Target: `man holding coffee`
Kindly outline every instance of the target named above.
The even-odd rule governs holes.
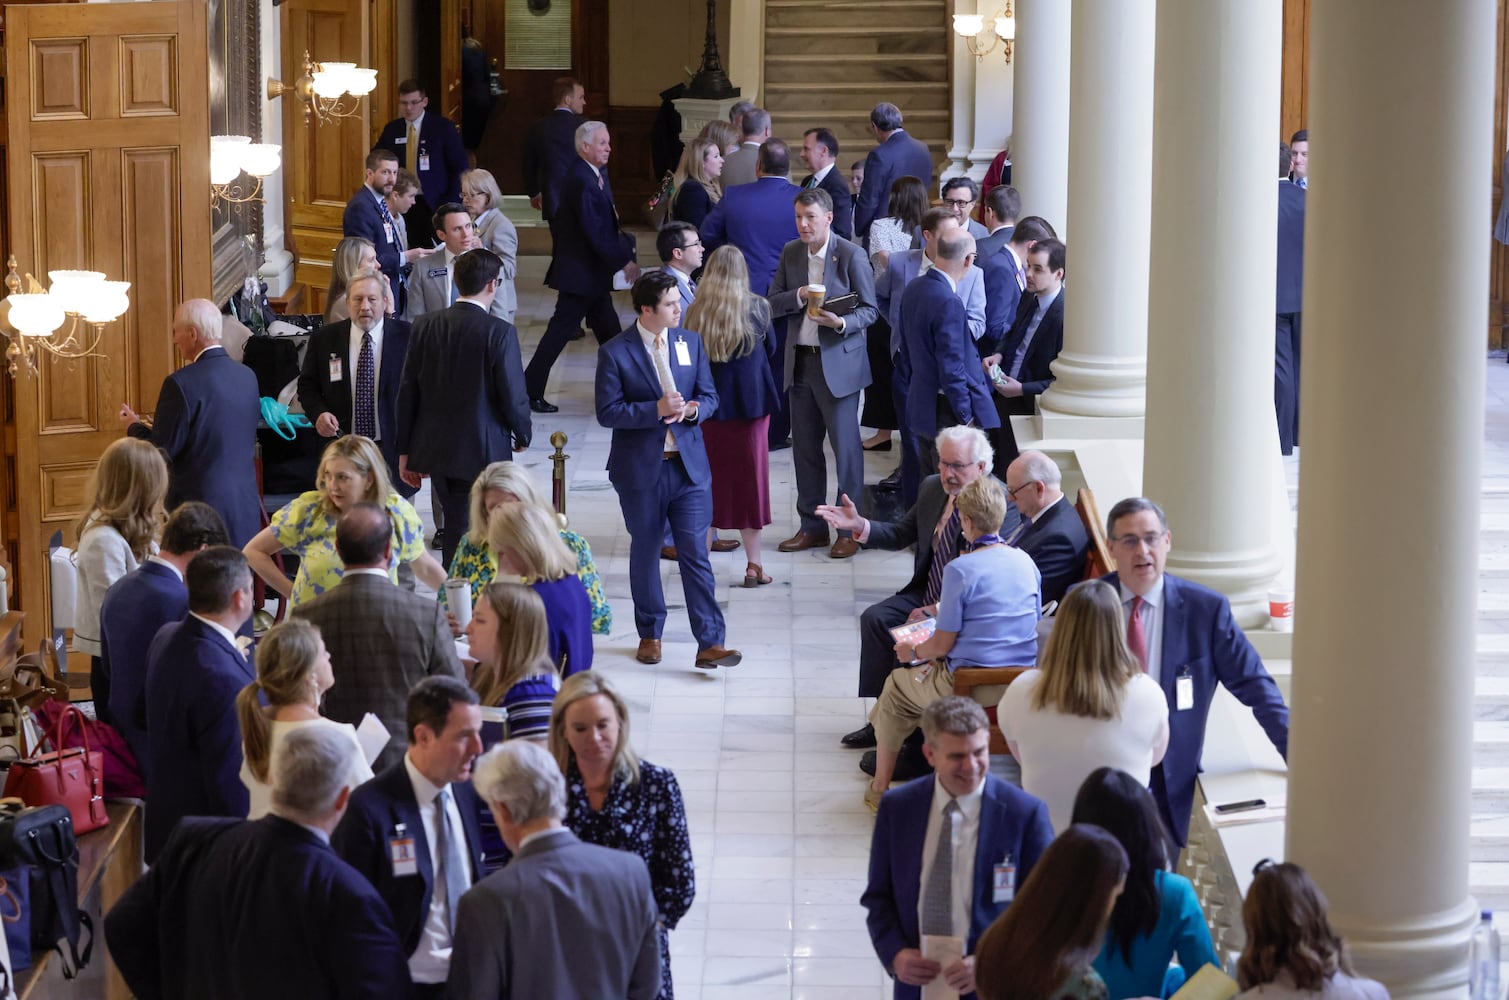
[[[323,713],[333,721],[359,724],[367,712],[374,713],[392,737],[372,766],[376,773],[400,761],[406,748],[406,709],[410,690],[426,676],[445,675],[465,680],[454,642],[440,603],[394,585],[387,573],[391,563],[393,526],[385,509],[373,503],[358,503],[345,512],[337,523],[336,548],[345,568],[340,584],[296,608],[291,613],[318,626],[329,654],[335,685],[325,694]]]
[[[872,268],[863,250],[832,231],[832,197],[822,187],[802,190],[794,199],[798,239],[785,245],[768,293],[773,323],[785,323],[785,383],[789,388],[793,452],[796,473],[800,527],[794,536],[778,544],[779,551],[792,552],[829,545],[828,525],[817,515],[817,507],[826,501],[827,471],[823,447],[825,433],[835,457],[839,495],[863,496],[863,457],[858,418],[859,393],[872,381],[865,344],[865,329],[878,318]],[[860,547],[847,532],[840,532],[829,551],[832,558],[850,558]]]

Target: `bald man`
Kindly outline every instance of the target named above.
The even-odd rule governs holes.
[[[261,529],[261,504],[253,462],[260,413],[257,379],[249,368],[231,358],[221,344],[222,316],[216,304],[204,299],[190,299],[175,310],[172,332],[173,345],[188,363],[164,380],[153,417],[142,418],[125,402],[117,414],[128,435],[150,441],[166,453],[171,475],[166,505],[170,509],[190,500],[206,502],[220,512],[232,543],[239,548]]]

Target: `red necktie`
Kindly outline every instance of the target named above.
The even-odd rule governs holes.
[[[1145,673],[1147,669],[1147,654],[1146,635],[1141,613],[1144,602],[1143,597],[1135,596],[1133,602],[1127,629],[1127,639],[1130,650],[1140,663]]]

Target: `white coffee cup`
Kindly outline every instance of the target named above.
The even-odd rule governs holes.
[[[1294,594],[1292,589],[1281,588],[1268,590],[1270,622],[1271,629],[1276,632],[1292,632],[1294,623]]]
[[[444,586],[448,608],[460,627],[464,629],[470,622],[472,615],[471,585],[468,579],[452,578],[445,581]]]
[[[816,319],[822,310],[825,301],[826,293],[825,285],[819,284],[812,284],[807,286],[807,294],[806,298],[807,312],[810,318]]]

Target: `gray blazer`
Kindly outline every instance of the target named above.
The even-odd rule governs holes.
[[[866,346],[865,330],[878,318],[873,270],[864,250],[833,232],[830,236],[823,283],[828,299],[854,292],[858,293],[859,305],[845,317],[845,326],[842,332],[824,327],[818,327],[823,373],[829,389],[836,398],[858,393],[872,382]],[[800,240],[793,240],[785,246],[768,291],[772,321],[786,323],[785,385],[789,386],[793,379],[797,341],[805,308],[798,299],[798,290],[808,285],[807,248]]]
[[[513,324],[517,307],[515,281],[517,272],[518,238],[516,227],[500,210],[495,208],[483,213],[476,221],[481,245],[495,253],[502,259],[501,281],[490,312]]]
[[[757,171],[758,145],[741,144],[739,148],[725,157],[724,165],[720,178],[722,189],[726,192],[729,187],[741,184],[752,183],[757,179]]]
[[[452,303],[448,295],[448,268],[444,246],[415,260],[407,286],[408,297],[403,318],[410,322],[425,314],[448,308]],[[509,280],[501,285],[489,310],[490,314],[511,323],[517,305],[508,260],[500,277],[508,276]],[[516,262],[517,236],[514,230],[513,241]],[[516,263],[511,270],[516,271]]]
[[[581,842],[573,833],[563,827],[529,842],[508,865],[472,887],[459,900],[447,995],[458,1000],[581,1000],[587,998],[653,1000],[661,985],[657,910],[645,862],[635,855]]]

